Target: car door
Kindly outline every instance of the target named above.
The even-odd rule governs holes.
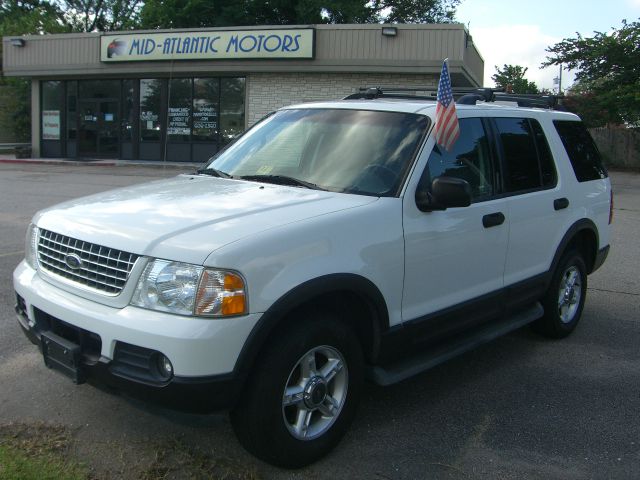
[[[410,183],[404,199],[403,223],[405,243],[405,277],[402,310],[404,323],[417,326],[424,339],[447,334],[482,322],[500,313],[502,307],[499,299],[502,289],[509,223],[506,213],[506,199],[498,197],[500,181],[494,149],[491,144],[486,120],[479,118],[462,118],[460,122],[460,136],[450,153],[429,141],[417,165],[414,175],[420,178]],[[441,211],[422,212],[416,207],[415,194],[417,189],[428,188],[433,180],[441,176],[461,178],[470,184],[473,202],[469,207],[451,208]]]
[[[496,134],[504,171],[504,192],[508,202],[508,213],[510,221],[509,244],[507,252],[505,268],[505,285],[510,291],[508,300],[512,307],[526,304],[540,297],[545,286],[545,282],[541,275],[548,270],[558,244],[565,231],[569,213],[569,200],[561,193],[550,149],[541,126],[537,119],[520,117],[497,117],[492,119]]]

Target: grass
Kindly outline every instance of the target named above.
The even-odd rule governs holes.
[[[137,460],[132,464],[125,465],[117,460],[119,450],[121,460],[125,452],[118,449],[126,448],[117,443],[107,445],[102,453],[107,465],[88,458],[86,465],[79,463],[71,429],[65,426],[36,422],[33,423],[18,423],[0,424],[0,480],[98,480],[116,478],[134,478],[142,480],[260,480],[260,476],[255,466],[246,465],[242,462],[190,443],[184,438],[170,437],[154,444],[147,445],[135,454]],[[129,457],[132,450],[128,448],[125,457]]]
[[[0,425],[0,480],[85,480],[88,475],[84,468],[75,462],[66,458],[71,437],[65,427],[39,424],[14,424]]]
[[[5,480],[85,480],[87,474],[79,467],[68,463],[57,457],[52,454],[42,454],[34,456],[23,453],[12,447],[0,445],[0,479]]]
[[[160,480],[178,478],[186,478],[194,480],[259,480],[260,477],[255,467],[247,466],[229,458],[213,456],[204,450],[189,445],[182,440],[174,438],[156,446],[154,461],[140,475],[140,480]]]

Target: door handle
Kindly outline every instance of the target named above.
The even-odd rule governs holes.
[[[555,199],[553,204],[556,211],[567,208],[569,205],[569,200],[566,198],[558,198],[560,199]]]
[[[505,215],[501,212],[495,212],[497,213],[488,214],[483,216],[482,221],[484,227],[489,228],[501,225],[505,220]]]

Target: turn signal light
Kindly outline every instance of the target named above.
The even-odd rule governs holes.
[[[206,269],[203,273],[197,290],[195,312],[196,315],[203,316],[222,316],[239,315],[247,313],[247,308],[245,284],[243,279],[240,275],[233,272],[221,270]]]

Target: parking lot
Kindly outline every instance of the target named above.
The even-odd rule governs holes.
[[[299,471],[278,470],[253,458],[240,447],[225,415],[198,416],[174,413],[103,392],[86,385],[74,386],[67,378],[47,370],[37,349],[22,335],[15,319],[11,273],[23,256],[25,229],[35,211],[63,200],[181,173],[181,168],[0,164],[0,427],[15,422],[42,428],[52,424],[64,426],[70,436],[69,455],[87,464],[96,478],[197,478],[203,471],[215,478],[306,479],[366,478],[371,479],[523,479],[580,479],[599,478],[632,479],[640,476],[640,205],[640,173],[611,173],[615,196],[615,215],[611,252],[605,265],[589,279],[589,292],[581,324],[573,335],[562,341],[545,340],[524,328],[416,377],[385,389],[368,384],[355,422],[344,440],[326,459]]]

